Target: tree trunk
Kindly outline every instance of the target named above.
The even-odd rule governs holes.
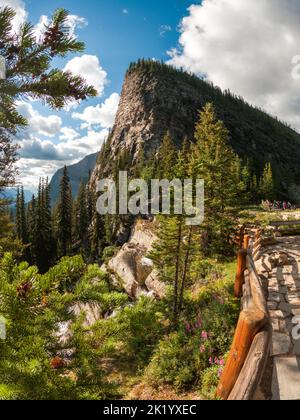
[[[174,327],[176,327],[178,322],[178,308],[179,310],[178,303],[179,282],[180,261],[181,253],[182,232],[182,218],[180,218],[180,220],[178,230],[178,238],[176,254],[176,267],[174,283],[174,292],[173,311]]]
[[[190,225],[189,232],[188,240],[187,251],[185,257],[183,273],[182,278],[180,294],[179,307],[179,313],[182,309],[183,303],[183,297],[186,281],[187,274],[189,263],[190,252],[191,248],[192,232],[192,228]]]

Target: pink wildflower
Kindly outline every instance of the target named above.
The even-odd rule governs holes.
[[[202,339],[207,340],[208,338],[208,333],[206,331],[202,331],[201,336]]]

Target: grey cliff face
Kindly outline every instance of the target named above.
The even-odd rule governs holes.
[[[142,149],[146,158],[152,155],[159,147],[165,134],[169,131],[175,144],[179,146],[185,137],[193,141],[196,122],[199,117],[199,112],[207,102],[212,102],[215,106],[218,118],[222,119],[229,132],[229,140],[234,150],[243,160],[251,163],[253,172],[260,176],[266,163],[271,161],[277,172],[277,180],[285,187],[300,182],[300,135],[290,128],[260,110],[249,105],[241,99],[206,82],[183,72],[154,67],[152,70],[135,67],[126,74],[116,119],[108,141],[108,151],[101,165],[97,164],[91,179],[91,187],[94,188],[98,179],[111,175],[111,163],[115,161],[120,154],[126,150],[130,158],[129,167],[134,163]]]

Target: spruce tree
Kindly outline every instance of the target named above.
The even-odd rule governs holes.
[[[75,219],[75,225],[74,227],[76,240],[80,241],[80,246],[83,248],[87,248],[88,229],[89,223],[89,212],[87,196],[87,188],[84,183],[80,183],[77,199],[75,205],[75,209],[74,213]]]
[[[274,181],[272,168],[271,163],[267,163],[264,168],[263,175],[260,181],[259,191],[260,193],[261,198],[265,200],[274,200],[275,198],[274,189],[275,191],[274,185]]]
[[[30,258],[27,258],[28,261],[37,265],[41,273],[45,273],[53,263],[55,259],[55,247],[53,235],[53,229],[51,211],[49,186],[48,181],[41,178],[39,184],[37,200],[33,195],[32,201],[29,203],[27,215],[30,238]]]
[[[180,215],[175,215],[172,208],[171,216],[159,216],[159,226],[157,234],[158,238],[150,254],[151,259],[152,259],[159,274],[160,280],[170,285],[173,291],[172,307],[170,309],[173,327],[176,328],[183,308],[184,298],[184,293],[191,280],[191,274],[190,269],[192,258],[199,258],[199,240],[196,228],[186,225],[184,212]],[[189,165],[189,155],[190,145],[187,139],[185,139],[181,150],[169,161],[173,163],[166,166],[168,172],[164,170],[163,175],[167,180],[175,177],[183,182],[188,177]],[[174,151],[172,144],[170,149]],[[169,139],[167,141],[170,147]]]
[[[16,226],[17,236],[20,241],[25,245],[28,244],[28,232],[26,214],[26,206],[25,202],[24,189],[22,185],[19,189],[19,186],[17,190],[16,209]]]
[[[241,204],[241,189],[244,189],[244,185],[241,185],[241,181],[237,175],[237,157],[233,151],[229,143],[229,133],[223,122],[217,119],[213,105],[208,103],[200,113],[199,121],[196,126],[195,137],[196,142],[192,149],[192,153],[190,170],[191,176],[195,179],[203,179],[205,182],[205,218],[202,237],[203,248],[207,254],[215,253],[220,254],[226,254],[229,236],[236,222],[236,215],[234,209]]]
[[[70,181],[68,174],[67,168],[65,165],[60,185],[60,195],[58,207],[57,234],[58,243],[59,255],[62,256],[68,255],[72,244],[72,197]]]
[[[168,130],[164,137],[161,145],[158,151],[157,156],[157,160],[156,175],[158,179],[172,179],[173,175],[174,165],[176,164],[177,156],[177,152],[169,131]]]
[[[17,146],[12,143],[12,137],[10,136],[8,131],[3,129],[3,127],[0,127],[0,193],[5,188],[14,185],[16,172],[14,166],[17,160]],[[0,200],[0,207],[2,202],[3,206],[6,203],[2,201],[4,200]]]

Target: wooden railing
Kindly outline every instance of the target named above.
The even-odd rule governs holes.
[[[217,397],[224,400],[252,400],[258,390],[269,354],[270,339],[271,335],[270,328],[270,323],[266,301],[262,284],[255,267],[255,261],[259,259],[263,242],[260,229],[257,229],[251,237],[245,234],[243,229],[240,234],[241,236],[239,243],[244,245],[239,251],[238,256],[237,271],[234,291],[236,298],[242,298],[242,307],[230,353],[218,386],[217,393]]]

